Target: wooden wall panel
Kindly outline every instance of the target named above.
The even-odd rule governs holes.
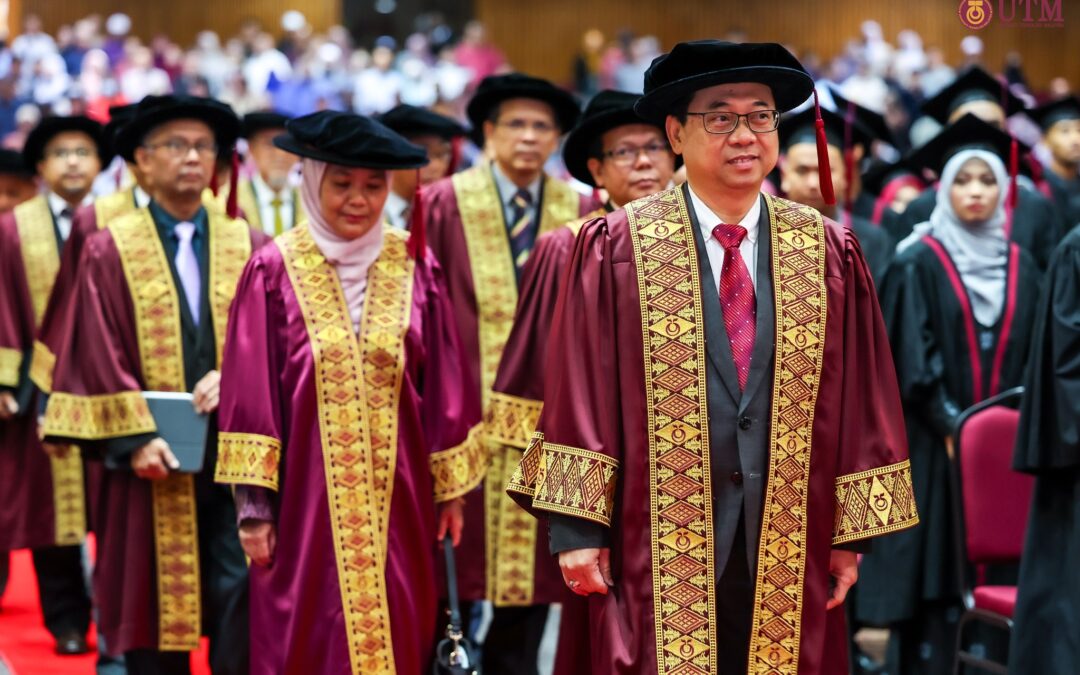
[[[280,33],[280,17],[288,9],[300,9],[317,30],[323,30],[341,20],[341,3],[346,0],[306,0],[302,3],[295,0],[114,0],[104,3],[99,0],[17,0],[21,15],[36,14],[42,18],[46,30],[54,33],[58,27],[94,13],[104,16],[114,12],[124,12],[133,19],[133,33],[148,41],[156,34],[166,34],[183,46],[190,45],[199,31],[213,29],[224,37],[234,34],[245,20],[252,18],[260,20],[265,28],[276,35]],[[17,32],[21,25],[12,23],[13,32]]]
[[[952,64],[960,61],[959,41],[971,32],[958,21],[958,0],[539,0],[532,2],[500,0],[475,0],[478,17],[486,22],[494,39],[502,46],[515,68],[561,81],[569,80],[573,55],[578,51],[583,30],[596,26],[610,38],[620,29],[657,35],[665,49],[680,40],[718,37],[734,28],[741,28],[752,41],[778,41],[831,58],[843,49],[847,41],[858,36],[861,21],[872,18],[880,22],[888,40],[894,44],[897,32],[908,27],[922,34],[925,46],[942,46]],[[986,64],[999,71],[1007,53],[1014,50],[1021,52],[1032,86],[1044,87],[1053,76],[1065,75],[1076,90],[1080,87],[1080,0],[1061,0],[1064,28],[1038,28],[1003,25],[997,18],[976,34],[986,42]],[[1015,1],[1019,6],[1028,0],[1005,0],[1007,11]],[[1040,0],[1032,0],[1032,10],[1037,16]],[[991,0],[996,11],[1002,0]]]

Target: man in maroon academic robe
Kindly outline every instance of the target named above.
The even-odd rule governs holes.
[[[854,234],[808,207],[760,194],[761,183],[778,159],[778,111],[792,109],[812,93],[812,81],[797,60],[779,45],[709,42],[681,43],[650,66],[637,112],[665,125],[668,139],[687,167],[687,185],[652,195],[584,226],[575,245],[551,328],[542,418],[507,491],[550,522],[550,540],[569,588],[589,599],[590,668],[602,673],[846,673],[846,638],[840,605],[858,573],[852,543],[916,524],[895,374],[870,276]]]
[[[47,456],[38,437],[38,416],[43,403],[31,380],[32,349],[57,275],[61,252],[73,228],[73,211],[89,198],[90,188],[101,167],[101,125],[85,117],[46,118],[29,136],[24,151],[25,165],[35,167],[44,187],[43,193],[17,206],[12,213],[0,219],[0,260],[5,276],[0,289],[0,421],[0,550],[32,547],[45,623],[55,640],[58,654],[76,654],[86,652],[85,634],[90,621],[90,602],[84,580],[81,547],[87,529],[83,463],[78,454],[62,449]]]
[[[517,313],[498,369],[485,422],[485,432],[491,443],[518,452],[509,463],[515,468],[534,431],[542,408],[547,339],[563,274],[570,259],[576,235],[584,223],[634,200],[670,187],[676,159],[669,146],[663,126],[647,122],[634,112],[636,95],[608,90],[598,93],[587,106],[578,125],[568,135],[563,147],[563,158],[571,175],[585,184],[605,190],[608,198],[603,208],[539,237],[523,272]],[[583,603],[566,590],[556,559],[549,553],[547,537],[534,519],[521,519],[514,536],[530,545],[523,553],[519,548],[506,553],[513,558],[499,561],[505,569],[513,565],[514,573],[505,580],[518,604],[563,603],[556,672],[568,672],[587,667],[587,642],[581,625]]]
[[[266,239],[242,222],[203,207],[201,195],[209,181],[217,151],[234,143],[239,123],[228,107],[205,99],[166,96],[145,98],[119,137],[120,149],[128,148],[150,181],[153,199],[148,207],[114,219],[86,239],[78,268],[73,310],[65,315],[68,324],[56,362],[44,428],[47,443],[76,443],[104,463],[95,588],[101,630],[111,651],[124,653],[129,674],[186,671],[189,651],[198,647],[200,635],[210,635],[210,662],[215,673],[247,673],[246,564],[234,531],[235,511],[229,490],[213,484],[216,439],[210,431],[202,472],[179,474],[177,461],[147,407],[142,391],[192,391],[197,412],[212,415],[219,401],[218,371],[228,311],[243,264]]]
[[[539,234],[555,229],[593,210],[598,205],[542,171],[547,158],[557,149],[560,135],[575,124],[580,111],[573,97],[548,82],[516,73],[484,79],[467,109],[473,129],[481,133],[492,160],[438,182],[422,191],[429,247],[445,269],[448,291],[471,372],[470,381],[480,383],[465,394],[486,406],[504,344],[512,324],[521,270]],[[459,556],[461,597],[466,600],[492,600],[496,611],[484,645],[485,671],[533,673],[547,611],[547,605],[530,605],[513,596],[514,570],[499,567],[531,553],[531,542],[517,538],[518,529],[531,526],[502,490],[514,467],[513,454],[495,451],[482,491],[470,493],[466,500],[466,528]]]

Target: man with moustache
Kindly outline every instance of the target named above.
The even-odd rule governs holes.
[[[290,173],[298,161],[298,157],[273,145],[274,138],[285,133],[285,123],[289,118],[284,114],[272,111],[262,111],[245,114],[242,120],[242,137],[247,140],[249,155],[256,169],[250,178],[237,181],[238,204],[250,225],[270,236],[276,236],[294,227],[305,218],[297,187],[289,186]]]
[[[502,350],[513,321],[522,270],[538,236],[594,210],[596,203],[544,172],[545,163],[558,146],[560,136],[575,125],[580,112],[574,97],[545,80],[514,73],[483,79],[466,110],[475,133],[481,133],[490,160],[437,182],[423,191],[423,210],[427,223],[427,243],[443,267],[460,335],[478,388],[463,393],[487,407]],[[508,606],[508,581],[497,574],[496,556],[530,555],[530,543],[515,537],[519,520],[502,492],[513,466],[512,455],[494,448],[483,490],[466,496],[466,524],[462,542],[459,586],[462,600],[491,600],[496,608],[484,647],[486,671],[536,673],[536,656],[547,613],[546,605]]]
[[[204,633],[210,637],[210,662],[214,673],[247,673],[247,564],[235,535],[236,512],[229,489],[213,484],[216,455],[216,418],[211,417],[203,469],[195,475],[175,472],[179,465],[148,410],[141,391],[193,391],[196,412],[213,416],[218,404],[220,359],[227,315],[238,277],[251,252],[267,240],[263,234],[202,204],[202,194],[210,181],[217,154],[232,147],[240,124],[229,108],[214,101],[183,96],[149,96],[140,102],[134,118],[123,127],[118,139],[119,152],[133,157],[153,190],[150,205],[117,218],[87,238],[78,268],[72,310],[67,313],[44,424],[45,441],[57,444],[77,444],[104,464],[95,592],[99,607],[99,626],[111,651],[123,653],[129,674],[186,672],[189,655]]]

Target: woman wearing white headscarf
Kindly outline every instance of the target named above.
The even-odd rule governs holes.
[[[1009,241],[1006,201],[1010,178],[1000,157],[992,151],[968,148],[953,153],[942,169],[935,208],[929,219],[898,245],[898,255],[882,287],[883,305],[905,409],[914,487],[921,525],[882,540],[862,562],[856,607],[860,623],[891,627],[890,674],[951,672],[960,599],[956,576],[946,445],[960,413],[972,405],[1022,382],[1042,275],[1030,255]]]
[[[388,171],[426,165],[426,153],[376,121],[354,115],[325,111],[289,121],[274,144],[303,158],[301,199],[309,219],[254,254],[241,279],[231,314],[222,371],[218,481],[236,486],[240,539],[253,564],[250,575],[252,673],[396,673],[416,675],[430,668],[436,632],[437,600],[436,540],[447,532],[458,542],[462,521],[460,496],[478,484],[486,464],[481,447],[468,432],[480,416],[459,393],[468,390],[467,375],[440,269],[422,244],[422,227],[415,227],[411,246],[407,234],[382,227],[381,215],[388,190]]]

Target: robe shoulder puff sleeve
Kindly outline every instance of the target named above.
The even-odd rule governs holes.
[[[32,320],[32,311],[27,305],[28,294],[17,228],[13,215],[9,213],[0,217],[0,389],[15,392],[25,383],[32,326],[27,323]]]
[[[544,407],[537,430],[506,490],[518,503],[535,515],[547,517],[551,523],[553,550],[558,549],[556,526],[574,523],[593,526],[589,531],[610,527],[622,449],[620,415],[617,333],[617,315],[613,243],[606,217],[587,222],[576,240],[557,301],[549,337],[545,370]],[[586,478],[599,480],[599,486],[583,484]],[[596,544],[599,538],[594,534],[584,538]]]
[[[842,249],[844,272],[842,316],[829,318],[841,322],[843,334],[843,352],[841,400],[836,403],[843,412],[840,418],[836,488],[838,516],[833,541],[834,545],[848,544],[916,525],[918,520],[913,494],[906,433],[899,388],[887,331],[870,272],[854,233],[846,230]],[[864,493],[871,509],[860,509],[860,519],[847,518],[849,504],[862,502]]]
[[[84,449],[99,450],[113,468],[124,466],[127,455],[156,436],[156,426],[144,399],[133,310],[118,251],[108,230],[101,230],[88,236],[80,258],[73,296],[74,307],[66,314],[62,352],[57,355],[52,391],[45,414],[44,435],[49,442],[80,444]]]
[[[424,293],[422,326],[424,333],[424,358],[422,380],[422,402],[424,434],[428,447],[436,501],[443,502],[462,496],[480,484],[486,472],[488,460],[487,449],[482,437],[479,402],[464,393],[475,390],[463,346],[458,336],[456,324],[440,266],[429,250],[425,259],[417,263],[417,290]]]
[[[284,369],[283,353],[285,338],[279,322],[281,291],[273,286],[267,267],[274,247],[268,247],[255,254],[247,264],[238,284],[237,292],[231,307],[222,362],[219,414],[218,458],[214,480],[220,483],[277,490],[283,446],[279,375]]]
[[[1060,471],[1080,467],[1080,378],[1080,228],[1076,228],[1062,243],[1053,256],[1048,269],[1038,310],[1027,373],[1014,461],[1014,469],[1032,473]]]

